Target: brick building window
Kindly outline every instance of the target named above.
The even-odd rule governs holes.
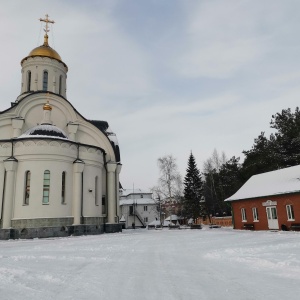
[[[294,221],[295,220],[294,215],[293,205],[286,205],[287,216],[288,220]]]
[[[258,213],[258,209],[255,207],[252,208],[253,217],[253,221],[259,221]]]
[[[144,206],[144,211],[147,211],[147,206]]]
[[[245,222],[247,221],[246,212],[245,208],[241,208],[241,211],[242,221]]]

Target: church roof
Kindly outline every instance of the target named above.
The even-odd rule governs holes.
[[[274,195],[294,193],[300,192],[300,165],[295,166],[278,170],[264,173],[252,176],[235,194],[225,200],[226,201],[230,201],[263,197]]]
[[[67,67],[67,66],[62,60],[60,56],[57,51],[50,47],[48,43],[48,36],[47,33],[44,37],[44,41],[43,45],[40,46],[35,48],[30,52],[28,56],[22,59],[21,63],[22,65],[23,61],[30,57],[46,57],[50,58],[55,59],[62,63]]]
[[[116,157],[116,161],[121,161],[120,154],[119,144],[115,133],[113,133],[109,126],[108,122],[104,121],[96,120],[87,120],[96,127],[102,132],[104,133],[109,140],[112,146]]]
[[[51,137],[63,139],[68,139],[68,138],[64,131],[57,127],[53,125],[47,124],[40,124],[42,125],[38,125],[28,130],[23,134],[18,138],[20,138],[37,137],[35,138],[46,137]]]
[[[43,56],[52,58],[56,59],[60,61],[62,61],[62,60],[59,54],[52,48],[48,45],[42,45],[40,46],[35,48],[30,52],[28,56]]]

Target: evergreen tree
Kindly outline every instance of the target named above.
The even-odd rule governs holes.
[[[276,142],[272,134],[269,139],[265,136],[263,131],[254,141],[254,145],[253,145],[251,150],[243,151],[244,156],[245,154],[245,159],[243,164],[243,168],[242,173],[246,181],[253,175],[262,173],[278,169],[278,163],[279,161],[275,151],[276,147]]]
[[[273,115],[270,123],[270,127],[276,130],[268,138],[263,131],[254,141],[254,144],[251,149],[243,152],[245,156],[244,162],[240,165],[239,158],[232,157],[229,161],[225,161],[219,157],[216,149],[211,157],[204,163],[204,177],[203,192],[206,202],[207,213],[214,215],[230,214],[230,208],[224,200],[234,194],[250,177],[254,175],[300,164],[300,111],[297,106],[294,113],[290,108],[284,109],[279,113]]]
[[[183,215],[188,218],[196,219],[204,213],[204,208],[201,202],[202,193],[203,185],[201,177],[200,172],[197,167],[193,154],[191,152],[188,162],[188,166],[186,175],[184,179],[184,196],[182,200],[183,208]]]
[[[294,166],[300,164],[300,154],[299,150],[300,146],[300,112],[298,106],[293,114],[290,108],[281,110],[283,112],[273,115],[269,126],[277,131],[273,134],[271,134],[269,138],[265,137],[264,132],[263,132],[254,140],[254,144],[251,150],[243,151],[245,158],[243,165],[242,171],[245,181],[253,175],[278,169]]]
[[[231,207],[223,200],[232,195],[243,185],[244,181],[241,171],[241,165],[239,162],[239,158],[234,157],[222,163],[218,169],[213,166],[206,166],[204,174],[203,192],[205,199],[206,208],[208,213],[214,216],[220,216],[227,215],[231,215]]]

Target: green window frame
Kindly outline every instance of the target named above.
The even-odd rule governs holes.
[[[43,204],[49,204],[50,188],[50,172],[51,171],[47,170],[44,172],[43,183],[43,201],[42,199]]]

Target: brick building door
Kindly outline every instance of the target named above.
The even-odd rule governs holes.
[[[277,214],[277,210],[276,206],[268,206],[270,207],[266,207],[267,218],[268,220],[268,225],[269,229],[279,229],[278,219]]]

